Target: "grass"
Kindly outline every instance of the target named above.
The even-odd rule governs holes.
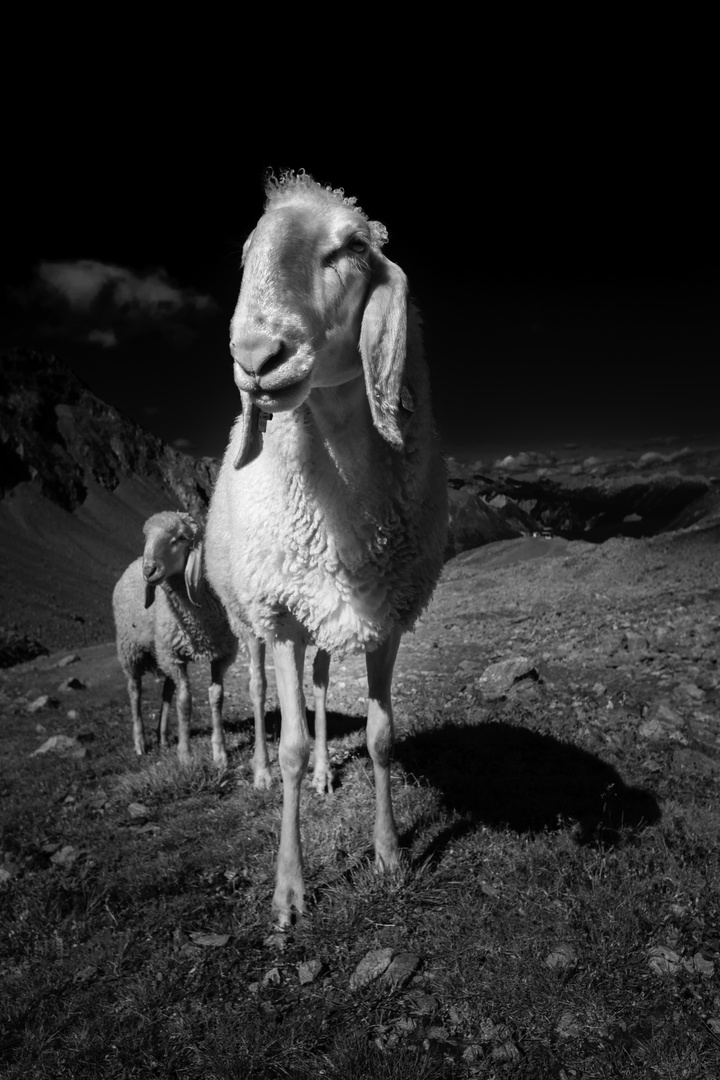
[[[398,874],[377,876],[370,861],[373,803],[372,778],[358,715],[335,716],[330,732],[340,780],[335,795],[321,800],[307,784],[301,809],[310,913],[287,934],[273,933],[269,917],[281,806],[280,785],[265,794],[252,789],[247,718],[235,723],[230,771],[217,775],[205,733],[195,732],[193,762],[182,767],[172,753],[135,761],[123,702],[112,703],[85,721],[88,753],[84,758],[28,757],[34,745],[26,716],[12,710],[3,722],[2,841],[6,879],[0,887],[0,1075],[5,1078],[170,1078],[216,1080],[323,1077],[437,1080],[448,1078],[715,1078],[720,1070],[720,867],[717,800],[711,782],[651,768],[637,745],[604,755],[548,729],[546,701],[521,696],[489,709],[471,701],[437,713],[415,706],[410,723],[401,694],[393,795],[406,858]],[[384,949],[413,958],[399,982],[380,977],[353,989],[350,978],[368,952]],[[653,965],[651,949],[661,946],[666,963]]]

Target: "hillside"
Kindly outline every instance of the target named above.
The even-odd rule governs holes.
[[[202,515],[207,505],[217,465],[212,459],[198,459],[173,449],[94,395],[57,357],[29,350],[13,350],[0,356],[0,587],[4,636],[22,635],[38,639],[47,648],[105,640],[112,636],[110,592],[121,571],[140,551],[144,518],[159,510],[181,507]]]

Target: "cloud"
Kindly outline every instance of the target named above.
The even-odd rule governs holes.
[[[33,280],[29,288],[16,296],[24,306],[43,313],[43,331],[111,348],[132,337],[159,330],[175,344],[181,345],[195,339],[199,322],[218,312],[218,306],[211,296],[174,282],[164,269],[158,268],[141,274],[130,268],[89,259],[67,261],[42,261],[35,267]]]

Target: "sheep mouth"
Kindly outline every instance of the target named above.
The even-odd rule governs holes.
[[[260,385],[250,393],[253,403],[263,410],[272,413],[292,410],[304,401],[310,390],[310,376],[309,374],[293,382],[282,386],[264,388],[260,378]]]

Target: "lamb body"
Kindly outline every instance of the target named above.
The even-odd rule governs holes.
[[[419,318],[408,298],[405,274],[381,254],[385,228],[369,219],[341,192],[323,188],[306,175],[290,173],[268,183],[265,213],[245,245],[243,282],[231,329],[231,347],[242,404],[215,486],[208,517],[206,544],[207,577],[226,608],[235,634],[247,629],[273,646],[282,717],[280,756],[284,793],[283,820],[273,905],[282,925],[305,907],[299,822],[299,789],[310,751],[301,682],[305,651],[310,642],[320,647],[318,656],[365,650],[369,680],[368,744],[376,779],[375,857],[382,868],[398,864],[398,838],[392,810],[389,770],[392,737],[391,678],[401,634],[412,628],[431,596],[441,570],[447,523],[446,474],[434,427]],[[257,422],[260,411],[272,415],[262,436]],[[325,767],[316,750],[316,787]]]
[[[178,754],[182,761],[190,758],[189,731],[192,699],[187,664],[191,661],[209,661],[211,670],[209,697],[213,723],[212,744],[214,760],[221,766],[228,764],[222,720],[223,675],[236,656],[237,642],[220,602],[204,582],[202,530],[190,515],[166,511],[151,516],[144,524],[145,545],[143,555],[128,566],[112,592],[118,656],[127,678],[136,753],[143,754],[145,749],[141,704],[143,674],[150,673],[164,677],[161,706],[158,718],[157,741],[166,747],[168,713],[177,686]],[[260,707],[264,718],[264,670],[259,641],[250,660],[255,662],[255,678],[251,669],[251,693],[256,711]]]

